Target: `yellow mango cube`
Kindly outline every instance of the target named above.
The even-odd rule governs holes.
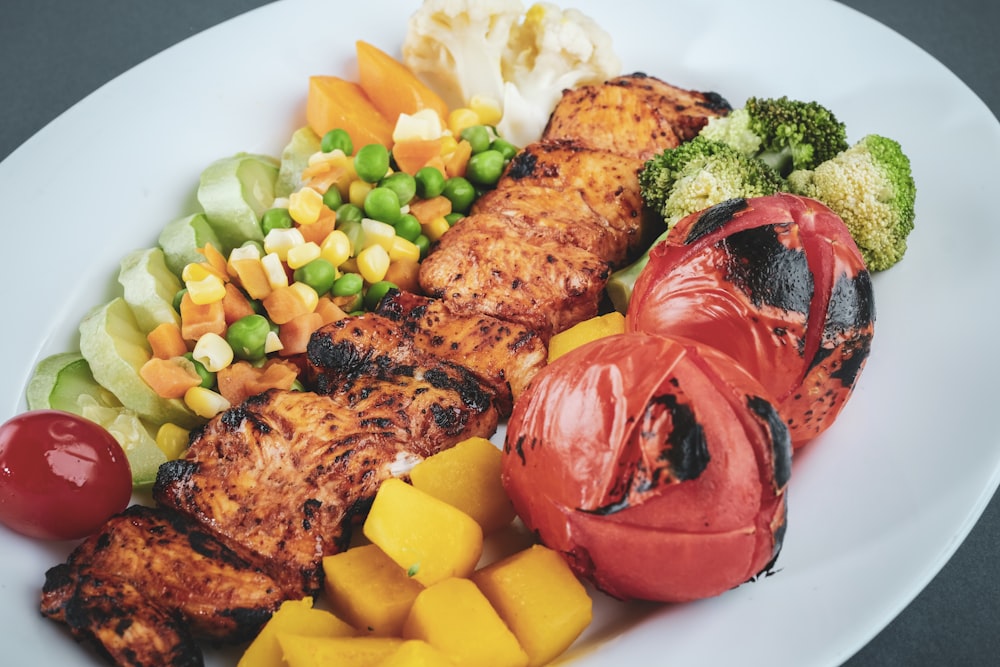
[[[483,547],[483,531],[475,519],[443,501],[397,478],[385,480],[377,492],[368,515],[363,525],[363,534],[374,544],[378,546],[409,575],[425,586],[453,576],[465,577],[472,573],[482,553]]]
[[[558,552],[541,545],[534,546],[478,570],[471,578],[516,637],[529,658],[531,667],[548,663],[566,650],[579,636],[592,620],[592,601],[584,587]]]
[[[548,362],[550,363],[559,357],[576,348],[588,342],[611,335],[623,333],[625,329],[625,317],[617,311],[612,312],[582,321],[567,329],[555,334],[550,338],[548,348]]]
[[[401,638],[378,637],[314,637],[291,634],[279,634],[278,638],[287,667],[313,667],[341,665],[349,665],[353,667],[376,667],[397,650],[403,642]]]
[[[389,656],[379,663],[379,667],[459,667],[455,662],[439,650],[423,640],[410,639],[405,641]]]
[[[417,596],[404,625],[403,638],[424,640],[461,665],[474,665],[478,667],[525,667],[528,663],[528,657],[513,634],[484,595],[470,579],[450,578],[429,586]]]
[[[313,598],[307,597],[300,600],[289,600],[282,603],[243,654],[238,663],[238,667],[280,667],[284,664],[282,658],[282,650],[278,640],[279,634],[293,632],[300,635],[326,637],[350,636],[356,634],[356,630],[347,623],[328,611],[313,608]]]
[[[322,562],[325,575],[325,588],[329,602],[334,612],[361,632],[379,636],[399,635],[411,605],[423,586],[387,555],[376,544],[364,544],[324,558]]]
[[[485,438],[474,437],[463,441],[420,462],[411,470],[410,477],[414,487],[446,502],[473,517],[480,525],[486,535],[510,523],[515,517],[514,508],[503,487],[501,479],[502,454],[499,448]]]

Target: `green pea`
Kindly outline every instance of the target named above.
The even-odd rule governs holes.
[[[350,221],[359,222],[364,217],[364,213],[360,207],[350,203],[344,203],[336,209],[338,223],[344,221]]]
[[[466,171],[466,176],[470,182],[484,186],[492,186],[496,184],[503,172],[504,166],[504,157],[498,150],[489,149],[473,155],[469,159]]]
[[[364,282],[362,276],[357,273],[349,272],[342,275],[334,281],[330,292],[335,296],[340,297],[349,297],[360,293],[363,287]]]
[[[460,133],[460,138],[469,142],[471,147],[472,154],[475,155],[490,148],[491,137],[488,129],[482,125],[474,125],[463,129]]]
[[[268,333],[271,331],[271,324],[267,318],[258,314],[244,316],[234,322],[227,329],[226,338],[237,358],[253,361],[261,359],[266,355],[264,349]]]
[[[453,212],[444,216],[448,222],[449,226],[453,226],[460,220],[466,216],[463,213]]]
[[[353,143],[348,133],[344,129],[336,128],[327,132],[321,139],[320,147],[322,151],[328,153],[334,150],[339,149],[347,155],[351,155],[353,151]]]
[[[444,186],[445,178],[441,171],[437,167],[426,166],[418,170],[415,175],[416,189],[416,195],[423,199],[429,199],[441,195]]]
[[[293,227],[293,221],[287,208],[277,207],[265,211],[262,217],[261,224],[262,230],[265,235],[273,229],[287,229]]]
[[[331,288],[337,277],[337,269],[332,263],[321,257],[314,260],[300,267],[294,271],[293,277],[296,282],[301,282],[310,286],[320,295],[326,294]]]
[[[420,251],[420,256],[422,260],[425,257],[429,251],[431,243],[429,239],[426,235],[421,233],[413,242],[418,247]]]
[[[411,214],[404,214],[394,226],[397,235],[407,240],[412,242],[421,234],[422,228],[418,219]]]
[[[477,196],[475,188],[470,181],[463,177],[459,176],[455,176],[450,178],[446,179],[442,193],[452,204],[452,210],[466,214]]]
[[[379,187],[386,187],[394,191],[397,195],[400,205],[406,205],[412,200],[416,193],[416,182],[414,176],[400,171],[387,176],[380,181]]]
[[[334,211],[337,211],[343,204],[343,199],[339,190],[336,186],[332,186],[323,194],[323,202],[325,206]]]
[[[382,299],[390,289],[399,289],[396,284],[387,280],[382,280],[370,285],[365,293],[364,300],[364,305],[367,310],[374,311]]]
[[[172,301],[172,305],[175,311],[180,312],[181,303],[184,296],[187,292],[187,288],[183,288],[178,291],[175,294]]]
[[[370,183],[376,183],[386,175],[389,167],[389,153],[387,148],[381,144],[374,143],[366,145],[359,149],[354,158],[354,167],[359,178]]]
[[[393,189],[380,186],[374,188],[367,193],[364,200],[364,212],[367,217],[390,224],[396,224],[402,215],[399,197]]]
[[[497,150],[503,155],[505,162],[510,160],[518,153],[518,148],[510,142],[498,137],[491,142],[490,147],[493,150]]]
[[[216,383],[216,374],[210,371],[199,361],[193,358],[193,353],[189,352],[182,356],[190,361],[201,379],[201,383],[199,386],[206,388],[213,388]]]

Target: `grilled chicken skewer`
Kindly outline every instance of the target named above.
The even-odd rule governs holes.
[[[509,164],[494,193],[480,199],[473,211],[446,234],[422,263],[418,280],[426,294],[449,301],[453,312],[479,313],[531,327],[544,339],[598,313],[610,269],[623,264],[649,240],[643,229],[642,205],[637,176],[646,159],[695,135],[710,117],[727,114],[731,107],[719,95],[683,90],[639,73],[566,92],[554,111],[541,140],[524,148]]]

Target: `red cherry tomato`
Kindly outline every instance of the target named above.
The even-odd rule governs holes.
[[[112,435],[98,424],[70,413],[53,410],[36,410],[17,415],[0,426],[0,521],[12,529],[30,537],[58,540],[79,539],[92,533],[110,516],[125,509],[131,498],[132,485],[130,468],[125,453]]]

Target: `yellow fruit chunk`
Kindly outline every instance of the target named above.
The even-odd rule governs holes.
[[[375,544],[366,544],[324,558],[322,562],[325,575],[325,587],[329,601],[334,612],[361,632],[379,636],[399,635],[412,603],[423,587]]]
[[[449,577],[471,575],[482,553],[484,533],[475,519],[443,501],[396,478],[389,478],[380,486],[363,527],[363,534],[422,585],[428,586]]]
[[[278,610],[271,617],[254,640],[247,648],[238,663],[238,667],[280,667],[283,663],[283,652],[278,640],[279,635],[293,633],[299,636],[332,637],[344,637],[356,634],[355,629],[328,611],[314,608],[312,597],[307,597],[300,600],[290,600],[283,602]]]
[[[399,648],[404,641],[398,638],[378,637],[318,637],[295,634],[278,634],[278,640],[283,652],[284,662],[289,667],[314,667],[343,665],[353,667],[375,667]],[[283,663],[274,663],[276,667],[281,667]]]
[[[475,572],[472,579],[517,638],[530,660],[529,666],[545,665],[565,651],[589,624],[592,618],[592,601],[581,583],[558,553],[541,545],[535,545]]]
[[[463,441],[422,461],[412,469],[410,475],[413,486],[461,510],[475,519],[487,535],[511,522],[515,515],[513,506],[502,485],[501,479],[502,455],[500,449],[483,437],[474,437]]]
[[[403,637],[407,639],[422,639],[462,665],[489,665],[493,667],[522,667],[528,665],[528,657],[514,636],[483,594],[470,579],[449,578],[428,587],[417,597],[404,625]]]
[[[548,363],[552,361],[573,349],[593,340],[624,332],[625,324],[624,316],[616,311],[582,321],[571,327],[550,337],[548,349]]]
[[[412,639],[414,640],[406,640],[390,655],[386,659],[379,663],[379,667],[446,667],[450,666],[459,667],[456,663],[440,651],[425,641]]]

